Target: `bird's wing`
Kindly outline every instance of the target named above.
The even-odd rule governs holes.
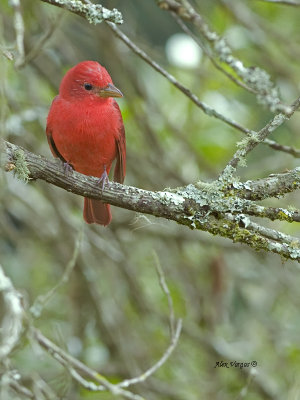
[[[117,157],[115,158],[117,159],[114,171],[114,181],[121,183],[123,183],[125,178],[126,168],[126,150],[125,131],[123,122],[120,110],[118,105],[117,102],[114,102],[114,105],[117,109],[119,113],[120,119],[120,125],[118,135],[116,138]]]
[[[51,106],[47,122],[46,130],[46,134],[49,146],[52,153],[54,157],[58,157],[59,158],[64,162],[66,162],[66,161],[59,152],[57,148],[52,135],[51,118],[51,111],[53,110],[53,106],[56,101],[57,101],[58,97],[59,96],[56,96],[53,101]]]
[[[64,162],[66,162],[66,161],[59,152],[56,146],[53,138],[52,133],[48,126],[47,125],[46,133],[49,146],[52,153],[54,157],[58,157],[59,158]]]

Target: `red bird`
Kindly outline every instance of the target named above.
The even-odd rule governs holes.
[[[126,155],[125,132],[122,117],[118,104],[113,98],[123,96],[120,90],[113,85],[112,80],[105,68],[95,61],[84,61],[71,68],[62,79],[59,90],[59,94],[53,101],[48,115],[46,132],[49,145],[54,156],[59,158],[65,163],[66,167],[70,166],[75,170],[86,175],[99,177],[103,185],[107,180],[112,163],[116,158],[116,163],[114,171],[114,180],[120,183],[124,182],[126,167]],[[111,213],[109,205],[97,200],[85,198],[84,203],[83,217],[87,223],[95,223],[107,226],[111,221]]]

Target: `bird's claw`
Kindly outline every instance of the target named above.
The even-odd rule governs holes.
[[[109,180],[108,175],[106,170],[106,166],[104,166],[104,171],[101,176],[97,181],[98,184],[101,184],[102,192],[102,194],[106,183],[109,184]]]
[[[63,166],[64,172],[67,176],[68,175],[73,172],[74,169],[72,165],[68,162],[63,162]]]

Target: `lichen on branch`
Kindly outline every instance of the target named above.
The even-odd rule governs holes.
[[[28,183],[28,182],[30,178],[30,171],[27,166],[27,163],[26,163],[24,151],[20,148],[16,148],[16,149],[11,156],[10,159],[11,162],[10,165],[11,170],[13,170],[15,176],[26,183]],[[9,170],[9,168],[6,169]]]
[[[290,222],[299,221],[300,213],[296,210],[291,211],[280,208],[261,207],[250,200],[255,199],[255,188],[257,187],[259,198],[262,190],[260,184],[255,185],[255,181],[244,183],[234,180],[233,176],[222,176],[214,182],[210,183],[198,182],[196,186],[191,184],[186,187],[153,192],[112,182],[103,189],[99,186],[97,178],[83,175],[75,171],[71,174],[65,174],[62,165],[32,153],[13,144],[5,141],[5,151],[9,161],[6,171],[22,170],[16,175],[24,180],[24,167],[26,172],[25,178],[40,179],[78,195],[104,201],[109,204],[137,212],[151,215],[175,221],[192,229],[196,229],[208,232],[212,234],[228,238],[235,242],[244,243],[256,250],[263,250],[276,253],[287,259],[291,259],[300,262],[300,243],[299,239],[269,228],[251,222],[250,216],[257,216],[271,220],[278,219]],[[300,182],[299,173],[297,179],[294,171],[293,176],[299,182],[292,187],[288,185],[287,192],[299,187]],[[271,179],[271,186],[270,197],[274,195]],[[276,185],[280,180],[280,176],[277,176]],[[284,192],[284,184],[280,192]],[[263,196],[268,197],[265,191]]]
[[[110,10],[106,8],[99,4],[85,3],[79,0],[42,0],[42,1],[65,9],[76,14],[84,17],[92,24],[98,24],[104,21],[108,21],[113,22],[117,24],[123,24],[123,19],[122,14],[116,9]]]

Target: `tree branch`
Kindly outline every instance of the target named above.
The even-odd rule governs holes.
[[[255,183],[245,184],[234,181],[231,175],[224,175],[218,180],[209,184],[200,182],[195,186],[191,184],[185,187],[167,191],[153,192],[112,182],[106,185],[103,192],[95,177],[90,177],[74,172],[70,174],[65,173],[60,162],[49,161],[45,157],[39,156],[8,142],[4,142],[7,156],[9,160],[5,167],[7,171],[14,171],[15,175],[25,181],[36,179],[41,179],[78,195],[100,200],[119,207],[172,220],[193,229],[197,229],[209,232],[213,234],[229,238],[236,242],[244,243],[257,250],[261,249],[279,254],[284,257],[300,261],[300,241],[296,238],[290,238],[287,242],[284,235],[279,232],[271,238],[263,229],[252,231],[246,228],[251,222],[245,214],[284,220],[290,222],[299,220],[299,212],[290,212],[284,209],[266,208],[251,203],[246,197],[251,193],[250,197],[255,198]],[[260,181],[257,186],[259,195],[269,197],[262,189]],[[293,186],[293,190],[299,187],[299,172],[293,172],[298,177]],[[272,196],[274,184],[272,177],[270,185]],[[291,191],[292,187],[288,184],[287,191]],[[277,175],[276,185],[281,180]]]
[[[104,21],[109,21],[113,22],[117,24],[122,24],[123,22],[122,14],[116,9],[110,10],[106,8],[99,4],[95,4],[91,3],[90,4],[86,4],[80,1],[58,0],[40,0],[47,3],[58,7],[63,8],[69,11],[85,18],[91,23],[96,25]]]

